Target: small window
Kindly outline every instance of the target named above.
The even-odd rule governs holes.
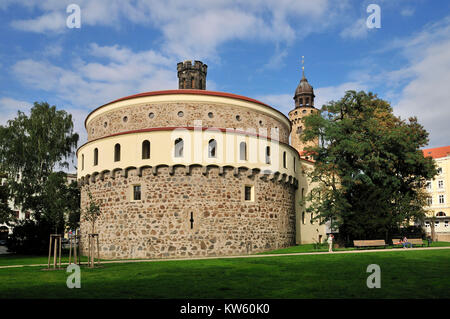
[[[438,174],[442,174],[442,169],[440,166],[438,169],[437,167],[437,172]]]
[[[126,122],[128,121],[128,117],[126,116],[123,117],[123,122],[127,123]]]
[[[439,195],[439,202],[440,204],[444,204],[445,203],[444,199],[444,195]]]
[[[427,205],[430,206],[432,205],[433,201],[432,202],[432,197],[428,197],[427,200]]]
[[[241,142],[240,145],[240,160],[245,161],[247,160],[247,147],[246,142]]]
[[[431,181],[427,181],[426,183],[426,187],[429,191],[430,189],[431,191],[432,185]]]
[[[104,125],[105,129],[106,128],[108,124],[105,120]]]
[[[194,88],[195,86],[195,81],[193,76],[191,79],[191,88]]]
[[[303,114],[307,114],[305,113],[308,111],[304,110],[302,112]]]
[[[153,119],[155,115],[153,114],[155,113],[151,112],[149,114],[149,118],[152,119]]]
[[[208,115],[209,118],[213,118],[213,116],[214,116],[212,112],[209,112]]]
[[[435,227],[439,227],[439,223],[440,225],[439,221],[435,221]]]
[[[81,167],[82,165],[81,169],[84,170],[84,154],[82,154],[82,160]]]
[[[299,126],[297,129],[297,134],[302,134],[303,128],[302,130],[302,126]]]
[[[286,152],[283,152],[283,168],[286,168],[287,164],[286,166]]]
[[[216,140],[212,139],[211,139],[208,144],[208,157],[211,158],[216,158],[217,156],[216,154],[217,144]]]
[[[305,224],[305,212],[302,212],[302,224]]]
[[[95,148],[94,151],[94,164],[92,165],[97,166],[98,164],[98,148]]]
[[[114,161],[116,162],[120,161],[121,157],[121,148],[120,144],[115,144],[114,151]]]
[[[441,179],[439,182],[438,180],[438,188],[442,189],[444,185],[444,183]]]
[[[183,151],[184,143],[183,139],[179,138],[175,140],[175,149],[174,156],[177,157],[183,157]]]
[[[236,119],[237,121],[241,121],[241,119],[240,115],[236,115]]]
[[[270,156],[270,146],[267,146],[266,149],[266,158],[265,160],[266,164],[270,164],[271,163]]]
[[[437,216],[440,217],[444,217],[447,215],[443,212],[439,212],[435,215]]]
[[[144,140],[142,144],[142,159],[149,159],[150,157],[150,142],[148,140]]]
[[[253,192],[254,187],[250,185],[245,185],[244,192],[244,200],[247,201],[252,201],[254,200],[254,196]]]
[[[312,212],[310,215],[310,223],[313,224],[314,222],[314,217]]]
[[[425,222],[425,227],[428,227],[426,228],[430,227],[430,222],[428,221]]]
[[[184,112],[183,111],[179,111],[178,114],[179,117],[183,117],[184,116]]]
[[[296,159],[294,155],[293,160],[294,173],[295,171],[296,173]]]
[[[444,227],[448,227],[449,225],[449,221],[445,220],[447,221],[444,221]]]
[[[140,200],[141,200],[141,185],[133,185],[133,200],[137,201]]]

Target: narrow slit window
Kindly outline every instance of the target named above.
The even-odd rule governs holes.
[[[150,157],[150,142],[148,140],[144,140],[142,144],[142,159],[149,159]]]
[[[121,148],[120,144],[115,144],[114,151],[114,161],[116,162],[120,161],[121,157]]]
[[[183,139],[179,138],[175,140],[175,157],[183,157],[183,153],[184,143]]]
[[[191,212],[190,215],[190,220],[189,218],[190,225],[190,229],[193,229],[194,225],[194,221],[193,212]]]
[[[254,187],[250,185],[245,185],[244,190],[244,200],[247,201],[253,201],[254,196],[253,191],[254,193]]]
[[[137,201],[140,200],[141,200],[141,185],[133,185],[133,200]]]
[[[286,152],[283,152],[283,168],[286,168],[287,164],[286,166]]]
[[[270,164],[271,163],[270,156],[271,156],[270,153],[270,146],[267,146],[266,149],[266,164]]]
[[[94,161],[93,165],[96,166],[98,165],[98,148],[95,148],[94,151]]]
[[[217,144],[216,140],[212,139],[208,142],[208,157],[211,158],[215,158],[218,156],[216,155],[217,149]]]
[[[247,146],[246,142],[241,142],[240,145],[240,160],[246,161],[247,159]]]

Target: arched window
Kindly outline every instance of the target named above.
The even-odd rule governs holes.
[[[114,151],[114,160],[115,162],[120,161],[121,155],[121,149],[120,144],[115,144]]]
[[[94,151],[94,166],[98,165],[98,148],[95,148]]]
[[[208,157],[211,158],[216,158],[217,143],[216,140],[212,139],[208,142]]]
[[[301,97],[299,100],[299,105],[303,105],[303,100]]]
[[[183,151],[184,143],[183,139],[179,138],[178,137],[175,141],[175,152],[174,156],[177,157],[183,157]]]
[[[142,142],[142,159],[149,159],[150,157],[150,142],[147,140],[146,140]]]
[[[309,105],[309,98],[307,97],[306,99],[306,103],[304,104]]]
[[[283,168],[286,168],[286,152],[283,152]]]
[[[246,142],[241,142],[240,145],[240,160],[246,161],[247,159],[247,147]]]
[[[437,216],[440,217],[444,217],[447,215],[443,212],[439,212],[435,215]]]
[[[271,163],[270,158],[270,146],[267,146],[266,149],[266,164],[270,164]]]

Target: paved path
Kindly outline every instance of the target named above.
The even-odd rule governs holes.
[[[253,255],[219,256],[221,257],[202,257],[180,258],[154,259],[144,259],[122,260],[117,260],[101,261],[101,264],[128,263],[145,262],[165,262],[170,261],[193,260],[227,259],[246,258],[262,258],[277,257],[290,256],[313,255],[320,255],[329,254],[333,255],[338,254],[357,254],[362,253],[393,252],[404,252],[422,250],[437,250],[450,249],[450,247],[421,247],[419,248],[409,248],[405,249],[401,248],[385,249],[357,250],[342,251],[326,252],[315,252],[297,253],[275,254]],[[41,266],[46,266],[49,264],[30,264],[28,265],[16,265],[0,266],[0,269],[7,268],[32,267]],[[68,263],[61,263],[61,265],[68,265]],[[82,263],[83,265],[88,263]]]

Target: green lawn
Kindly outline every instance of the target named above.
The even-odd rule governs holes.
[[[81,268],[81,289],[67,289],[66,284],[67,273],[63,270],[55,271],[44,271],[39,267],[31,267],[0,269],[0,290],[2,298],[450,298],[450,278],[446,273],[450,266],[450,250],[424,250],[401,249],[393,252],[378,252],[354,254],[335,254],[249,258],[198,260],[183,261],[179,260],[167,261],[114,264],[104,264],[103,268],[93,269]],[[365,270],[369,264],[378,264],[381,268],[381,289],[367,289],[366,280],[369,274]]]
[[[322,243],[317,249],[314,244],[306,244],[288,247],[288,248],[279,249],[266,252],[258,253],[261,254],[281,254],[294,253],[317,252],[328,252],[328,244]],[[450,247],[450,242],[433,242],[429,247]],[[347,248],[334,248],[333,251],[345,251],[356,250],[352,246]],[[402,248],[402,246],[392,246],[392,245],[385,248]],[[424,239],[424,247],[428,247],[427,241]],[[377,248],[369,248],[372,249],[385,249],[382,247]],[[413,246],[416,247],[422,247],[420,246]]]

